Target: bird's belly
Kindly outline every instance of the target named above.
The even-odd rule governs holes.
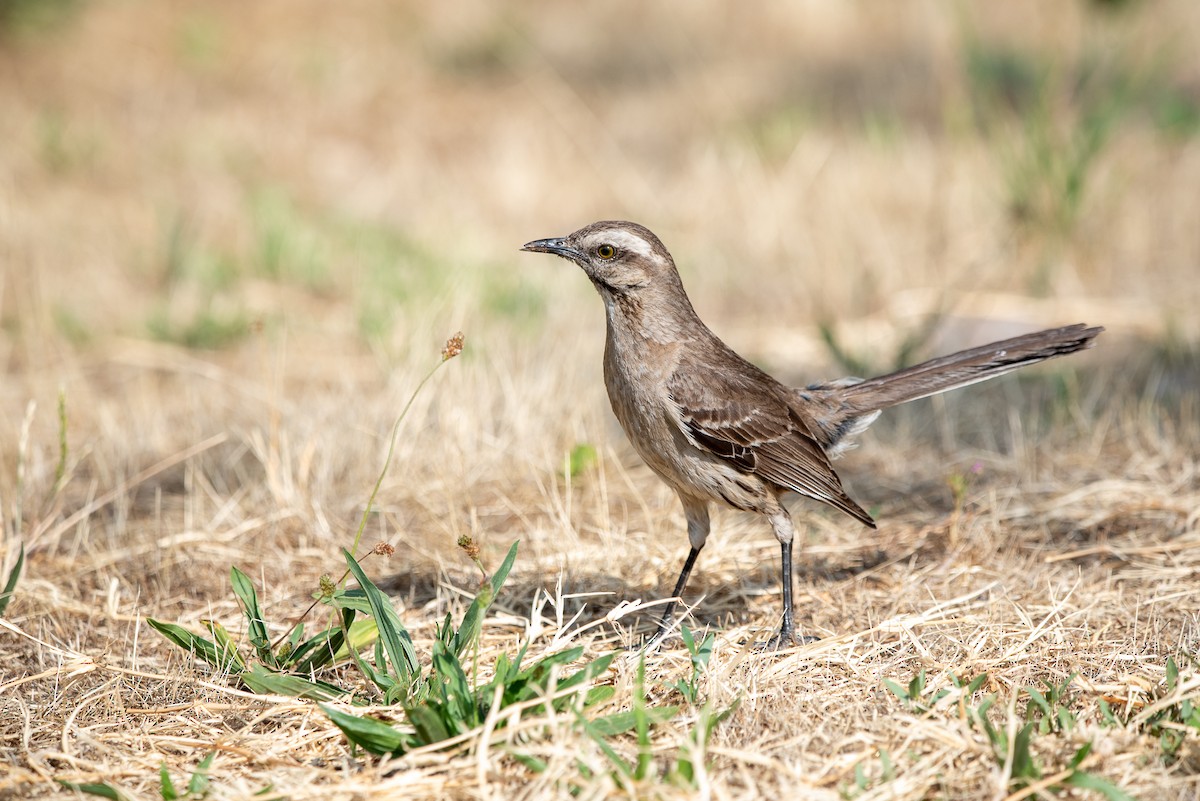
[[[613,411],[636,452],[653,471],[678,493],[695,499],[723,503],[738,509],[765,513],[774,507],[776,496],[759,477],[740,471],[728,462],[693,445],[683,433],[676,419],[678,415],[665,391],[655,391],[649,382],[633,380],[617,371],[606,370],[606,384]]]

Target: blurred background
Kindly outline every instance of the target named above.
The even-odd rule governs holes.
[[[102,343],[115,335],[213,349],[237,347],[255,324],[309,326],[393,353],[415,335],[411,307],[439,304],[460,321],[486,314],[534,326],[558,322],[548,304],[581,292],[577,275],[514,250],[530,238],[563,234],[597,218],[634,218],[661,234],[711,322],[728,330],[779,325],[802,333],[820,323],[890,314],[889,320],[957,307],[965,295],[993,294],[967,304],[974,313],[1072,320],[1094,303],[1093,321],[1153,334],[1175,325],[1193,339],[1200,257],[1200,12],[1190,2],[791,3],[754,10],[724,3],[612,3],[583,8],[536,2],[347,2],[335,13],[320,2],[141,2],[137,0],[3,0],[0,4],[0,192],[4,341],[10,365],[40,347]]]
[[[331,528],[341,531],[373,480],[390,420],[449,333],[466,331],[465,366],[417,409],[389,487],[408,520],[444,520],[447,506],[473,520],[479,509],[456,500],[458,488],[496,485],[496,519],[512,521],[519,489],[584,447],[621,447],[601,389],[602,310],[590,286],[568,263],[517,252],[526,240],[564,234],[598,218],[629,218],[653,228],[673,252],[701,316],[736,349],[795,383],[876,370],[1038,327],[1083,321],[1110,329],[1085,364],[1113,369],[1081,389],[1084,417],[1114,394],[1195,421],[1200,258],[1200,10],[1191,0],[1038,2],[788,3],[754,7],[728,3],[373,2],[102,0],[0,0],[0,351],[6,487],[13,493],[23,420],[30,419],[27,493],[54,480],[60,390],[70,410],[69,441],[79,473],[103,488],[220,431],[228,435],[213,481],[268,486],[276,502],[293,490],[312,503],[343,504]],[[178,483],[127,500],[129,514],[182,524],[195,488]]]

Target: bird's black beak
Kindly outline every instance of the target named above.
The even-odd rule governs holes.
[[[576,250],[568,246],[564,238],[550,238],[528,242],[520,249],[523,251],[549,253],[573,260],[577,260],[581,254]]]

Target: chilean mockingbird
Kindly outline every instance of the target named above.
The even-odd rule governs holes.
[[[848,378],[801,388],[787,387],[735,353],[698,318],[686,294],[670,253],[649,229],[626,221],[595,222],[567,236],[528,242],[521,250],[555,254],[579,264],[603,299],[607,320],[604,377],[612,409],[638,454],[678,494],[683,506],[691,548],[658,628],[660,638],[671,628],[675,605],[710,531],[709,505],[712,501],[766,516],[781,546],[783,613],[780,631],[770,644],[779,648],[794,641],[792,586],[793,523],[779,497],[789,491],[830,504],[874,529],[873,518],[846,494],[829,460],[839,455],[885,408],[979,382],[1034,363],[1090,347],[1103,328],[1080,324],[1029,334],[945,356],[874,379]]]

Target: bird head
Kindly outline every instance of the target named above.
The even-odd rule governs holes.
[[[655,234],[639,224],[623,221],[604,221],[591,224],[564,237],[536,240],[525,244],[521,249],[525,251],[549,253],[568,259],[579,265],[603,295],[625,295],[665,284],[679,286],[679,279],[672,257]]]

